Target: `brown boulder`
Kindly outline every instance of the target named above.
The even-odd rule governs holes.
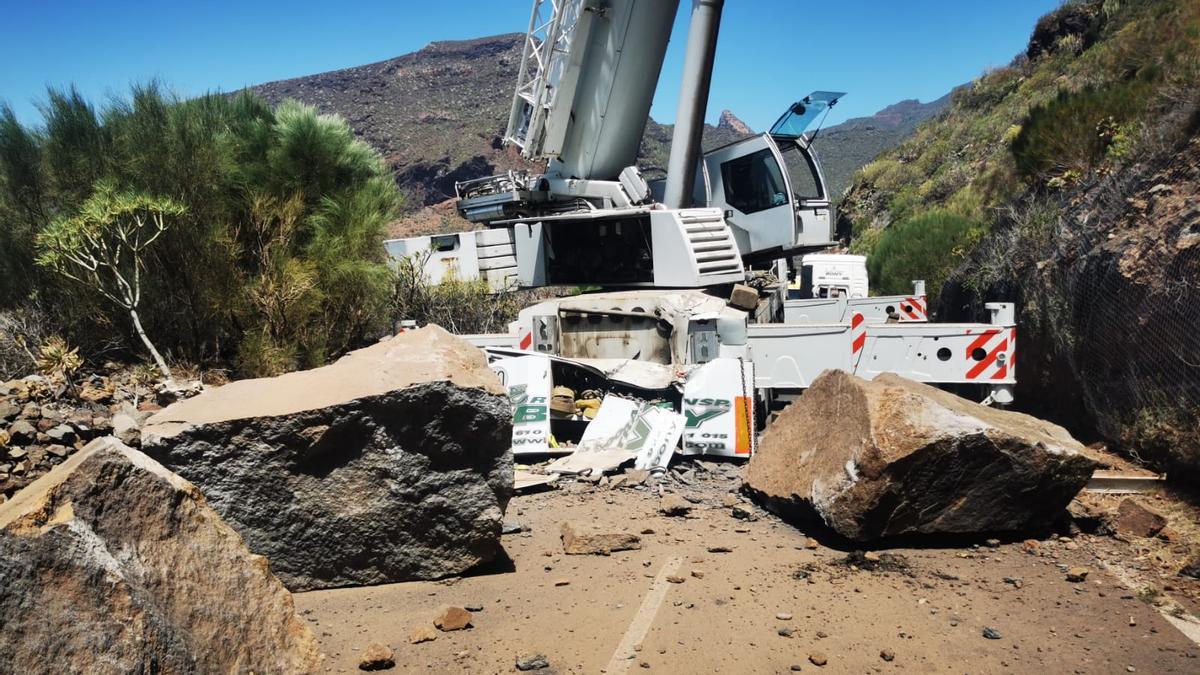
[[[271,573],[266,559],[250,554],[241,538],[213,512],[195,486],[111,437],[95,441],[0,506],[0,577],[6,584],[0,598],[0,660],[5,671],[26,673],[233,672],[313,672],[320,666],[321,657],[310,629],[295,613],[291,596]]]
[[[1119,505],[1115,520],[1115,528],[1118,533],[1126,536],[1147,538],[1155,536],[1166,526],[1167,522],[1163,516],[1147,508],[1130,498],[1126,498]]]
[[[766,433],[746,472],[746,489],[770,509],[783,512],[796,507],[812,508],[831,528],[850,539],[865,540],[903,534],[962,533],[1018,530],[1045,523],[1060,513],[1090,478],[1095,463],[1078,452],[1082,446],[1060,427],[1026,415],[986,407],[938,389],[887,373],[869,382],[840,371],[829,371],[818,377],[798,401],[785,410]]]

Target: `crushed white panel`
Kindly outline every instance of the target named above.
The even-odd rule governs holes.
[[[549,472],[574,474],[613,471],[626,461],[635,460],[635,467],[648,469],[665,467],[676,447],[683,432],[684,418],[678,413],[643,402],[609,395],[604,398],[595,419],[589,423],[574,454],[551,463],[547,468]]]
[[[553,384],[549,357],[538,355],[497,358],[489,366],[498,374],[507,391],[513,410],[512,452],[516,456],[536,454],[549,454],[569,452],[551,448],[549,443],[550,431],[549,403]]]
[[[700,366],[688,373],[683,389],[683,412],[686,424],[683,439],[682,455],[708,455],[749,458],[753,453],[754,437],[754,362],[733,358],[719,358]]]

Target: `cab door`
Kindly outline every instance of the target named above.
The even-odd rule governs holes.
[[[820,166],[806,138],[793,138],[773,138],[783,160],[795,209],[797,226],[795,241],[796,247],[824,247],[834,242],[834,212]]]
[[[722,209],[743,256],[793,246],[797,223],[797,215],[791,197],[792,192],[780,152],[767,133],[730,144],[704,156],[704,171],[709,190],[708,206]]]

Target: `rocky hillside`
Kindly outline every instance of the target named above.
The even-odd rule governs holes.
[[[419,51],[377,63],[255,86],[250,89],[273,104],[291,98],[316,106],[321,112],[341,115],[360,138],[380,151],[395,170],[398,182],[410,195],[408,214],[391,228],[393,236],[460,230],[469,227],[444,201],[454,197],[454,182],[532,165],[501,145],[500,138],[505,129],[518,69],[523,35],[509,34],[464,41],[434,42]],[[923,104],[907,100],[891,106],[871,117],[855,119],[822,132],[818,147],[835,195],[840,195],[853,171],[912,132],[918,123],[936,113],[944,101]],[[672,127],[649,121],[638,163],[653,177],[666,169]],[[705,125],[704,148],[719,147],[753,132],[747,125],[726,109],[716,126]]]
[[[935,279],[942,288],[937,312],[942,319],[980,318],[986,300],[1015,301],[1020,329],[1017,406],[1062,423],[1084,437],[1116,444],[1138,457],[1178,472],[1200,472],[1200,343],[1194,331],[1200,317],[1200,85],[1200,4],[1189,0],[1082,0],[1070,2],[1037,22],[1027,49],[1010,66],[989,72],[952,95],[948,110],[859,172],[841,210],[840,229],[856,251],[868,254],[874,288],[882,292],[897,290],[913,278]]]
[[[949,105],[950,93],[938,99],[927,103],[911,99],[892,104],[871,116],[851,119],[843,123],[820,130],[814,143],[815,148],[819,155],[832,196],[838,200],[853,181],[853,174],[881,153],[894,147],[912,134],[921,123],[933,117]]]
[[[434,42],[419,51],[377,63],[255,86],[250,89],[273,104],[291,98],[316,106],[321,112],[338,114],[346,120],[358,136],[381,152],[393,168],[401,185],[411,194],[413,205],[431,205],[454,196],[454,181],[495,173],[525,165],[518,155],[502,148],[499,139],[505,130],[524,37],[516,33],[465,41]]]

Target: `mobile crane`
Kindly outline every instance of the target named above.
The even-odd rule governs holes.
[[[654,465],[680,441],[682,453],[749,456],[773,400],[803,389],[825,369],[839,368],[869,379],[886,371],[929,383],[982,384],[986,403],[1009,403],[1014,383],[1015,319],[1011,303],[990,303],[990,324],[928,323],[923,282],[916,282],[913,295],[880,298],[836,291],[828,297],[788,298],[786,282],[798,256],[833,245],[833,208],[820,167],[805,132],[814,119],[839,101],[841,92],[816,91],[791,105],[768,131],[701,154],[700,141],[724,0],[693,0],[679,101],[666,180],[655,184],[644,179],[635,162],[678,6],[678,0],[534,0],[505,140],[527,158],[547,162],[543,174],[514,171],[457,184],[458,210],[467,220],[485,226],[476,232],[387,242],[393,256],[428,249],[440,257],[434,269],[464,261],[495,286],[600,285],[614,290],[544,301],[523,309],[506,334],[467,336],[487,352],[515,401],[514,451],[540,453],[553,449],[553,429],[554,384],[630,393],[670,403],[678,412],[679,435],[664,434],[643,464]],[[776,282],[760,283],[749,301],[731,307],[730,289],[762,276],[773,271]],[[635,428],[636,413],[614,432],[640,442],[654,434]],[[573,421],[600,428],[580,414]]]

